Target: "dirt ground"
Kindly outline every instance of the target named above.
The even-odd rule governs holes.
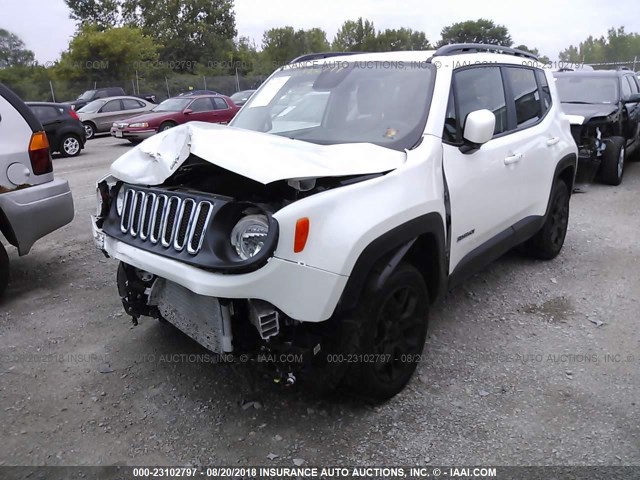
[[[247,382],[247,365],[211,364],[204,349],[170,326],[145,318],[134,328],[121,307],[115,284],[116,261],[106,259],[93,245],[88,217],[95,209],[94,182],[130,144],[109,138],[93,139],[78,159],[55,159],[55,174],[70,181],[77,211],[73,223],[38,242],[30,255],[20,258],[11,250],[12,281],[0,308],[0,465],[370,465],[640,465],[640,351],[638,326],[640,307],[640,163],[629,164],[621,187],[594,185],[572,199],[569,231],[563,253],[553,262],[532,261],[514,251],[455,290],[433,312],[425,357],[408,388],[385,405],[367,405],[340,392],[322,400],[296,390],[276,388],[263,379]]]

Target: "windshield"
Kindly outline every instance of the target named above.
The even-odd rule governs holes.
[[[619,97],[618,90],[618,82],[617,77],[600,77],[584,75],[558,75],[556,78],[556,84],[561,102],[566,103],[607,104],[617,103]]]
[[[320,144],[356,143],[365,142],[399,150],[411,148],[417,143],[423,132],[426,121],[436,69],[430,64],[418,62],[414,65],[407,62],[349,62],[345,61],[333,62],[329,60],[323,63],[291,65],[277,72],[255,93],[230,124],[235,127],[270,133]]]
[[[104,100],[94,100],[78,110],[78,113],[95,113],[104,105],[106,101]]]
[[[96,90],[90,90],[86,91],[77,98],[77,100],[81,100],[86,101],[91,100],[94,96],[96,92]]]
[[[156,112],[177,111],[182,111],[193,99],[175,98],[171,98],[166,100],[165,100],[151,110]]]

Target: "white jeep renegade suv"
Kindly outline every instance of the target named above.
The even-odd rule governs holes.
[[[145,315],[168,321],[215,353],[244,353],[262,366],[266,357],[276,381],[334,385],[344,382],[365,396],[381,399],[397,394],[409,380],[425,342],[429,307],[448,289],[515,246],[523,243],[536,258],[553,259],[563,247],[578,153],[550,75],[529,53],[484,45],[449,45],[434,51],[306,55],[277,70],[250,99],[229,126],[192,122],[156,135],[122,156],[112,165],[111,175],[98,183],[98,214],[93,218],[94,239],[105,254],[120,261],[118,287],[125,309],[135,320]]]

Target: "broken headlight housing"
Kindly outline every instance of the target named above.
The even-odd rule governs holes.
[[[260,252],[264,245],[269,233],[269,223],[266,215],[260,214],[248,215],[240,219],[233,228],[231,232],[230,240],[238,255],[243,261],[253,257]]]

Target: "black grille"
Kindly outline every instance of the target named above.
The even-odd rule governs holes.
[[[177,250],[181,250],[184,247],[186,238],[194,209],[195,201],[188,199],[183,202],[181,213],[179,217],[179,223],[175,241],[174,246]]]
[[[140,219],[144,200],[145,196],[143,192],[137,192],[134,197],[134,210],[132,222],[130,230],[132,235],[135,236],[138,234],[140,225]]]
[[[153,220],[152,234],[151,241],[155,244],[159,240],[162,226],[162,222],[167,199],[165,195],[160,195],[157,200],[154,212],[155,212]]]
[[[160,242],[165,247],[181,251],[187,246],[187,250],[193,256],[200,251],[208,222],[214,205],[208,201],[167,195],[139,190],[127,189],[120,221],[120,228],[122,232],[133,237],[139,236],[142,241],[150,240],[154,244]]]
[[[129,230],[130,226],[131,207],[134,195],[134,191],[127,191],[125,195],[124,205],[122,214],[121,225],[121,230],[126,233]]]
[[[152,223],[151,218],[155,200],[156,200],[156,196],[152,194],[145,196],[144,204],[143,209],[144,207],[142,222],[140,228],[140,236],[143,240],[147,239],[150,233]]]
[[[188,247],[189,253],[199,251],[203,237],[204,230],[207,225],[212,206],[208,203],[202,201],[197,212],[197,216],[192,228],[191,240]]]
[[[178,197],[171,197],[169,200],[168,211],[166,216],[162,239],[163,246],[167,247],[170,245],[173,238],[173,234],[176,218],[178,211],[180,200]]]

